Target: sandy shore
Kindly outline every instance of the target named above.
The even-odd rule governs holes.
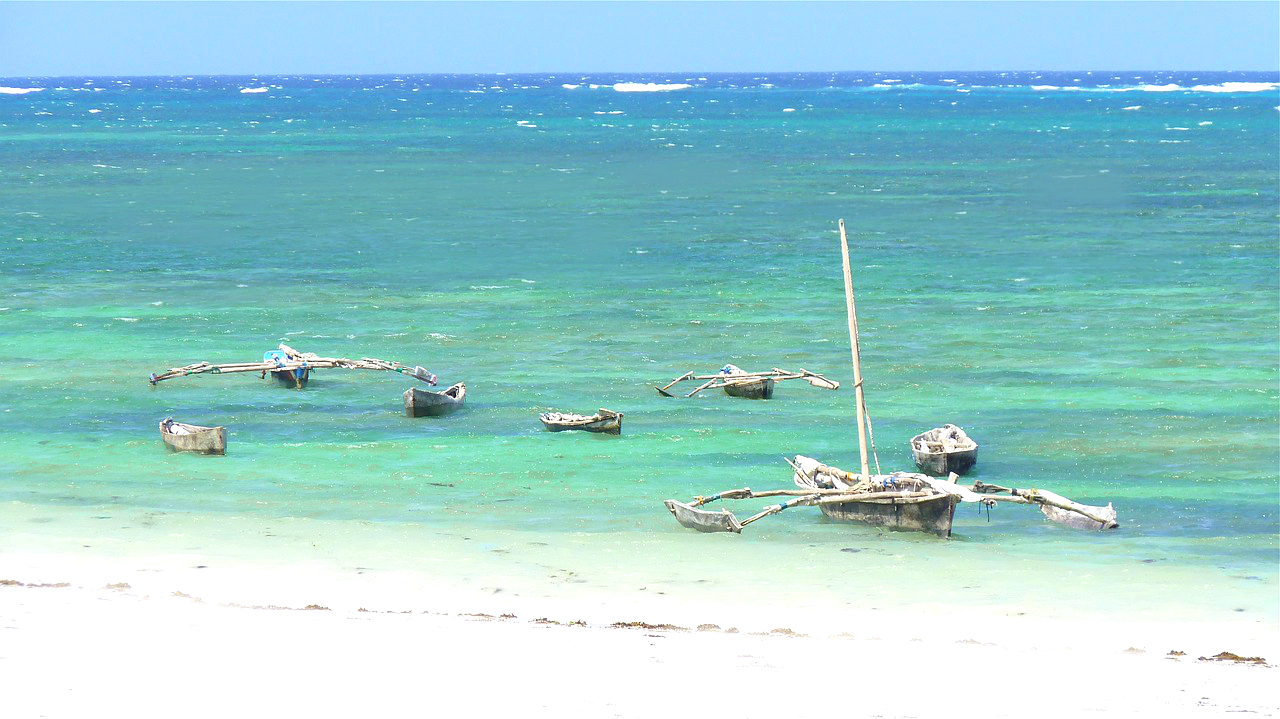
[[[759,607],[746,598],[733,606],[686,597],[664,601],[597,598],[572,600],[485,596],[430,586],[429,578],[389,574],[357,581],[316,572],[240,567],[183,572],[119,563],[89,563],[68,557],[0,555],[0,670],[5,717],[161,716],[392,716],[433,714],[598,717],[690,716],[699,711],[728,716],[1005,716],[1088,714],[1143,716],[1213,716],[1243,711],[1263,716],[1280,715],[1275,627],[1091,621],[950,612],[940,605],[819,616],[802,605]],[[1267,658],[1267,665],[1198,659],[1224,651]]]

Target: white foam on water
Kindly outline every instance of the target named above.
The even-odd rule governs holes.
[[[578,88],[582,85],[578,84],[573,84],[565,83],[560,86],[567,90],[573,90]]]
[[[131,323],[140,321],[139,318],[127,317],[116,317],[112,318],[118,321],[127,322]]]
[[[523,278],[519,280],[523,283],[530,284],[536,284],[536,280],[524,279]]]
[[[1190,88],[1191,91],[1221,93],[1246,92],[1258,92],[1273,91],[1280,88],[1280,83],[1274,82],[1225,82],[1218,85],[1197,85]]]
[[[88,110],[88,113],[93,114],[97,114],[103,112],[99,109],[96,108]]]
[[[269,91],[269,87],[264,86],[262,87],[250,87],[242,88],[238,91],[242,94],[254,94],[265,93]]]
[[[782,112],[786,113],[789,112],[794,112],[797,110],[794,108],[787,107],[789,108],[784,108],[783,107]]]
[[[1142,109],[1142,105],[1134,105],[1130,106],[1122,107],[1122,110],[1129,111],[1134,111]]]
[[[539,127],[530,121],[526,120],[521,120],[516,122],[516,125],[521,127],[536,128]]]
[[[1189,131],[1190,128],[1184,127],[1166,127],[1165,129],[1168,131]]]
[[[1207,126],[1215,124],[1211,121],[1203,121],[1198,123],[1198,126]]]
[[[618,92],[663,92],[690,89],[692,85],[685,83],[668,83],[664,84],[656,83],[644,83],[622,82],[613,84],[613,89]]]
[[[1215,85],[1197,85],[1186,87],[1173,83],[1160,85],[1146,84],[1133,87],[1115,88],[1111,91],[1124,92],[1129,91],[1164,92],[1182,91],[1191,92],[1224,93],[1240,93],[1273,91],[1280,88],[1280,83],[1274,82],[1225,82]]]
[[[24,88],[0,86],[0,94],[19,95],[43,91],[45,88],[40,87],[34,88]]]

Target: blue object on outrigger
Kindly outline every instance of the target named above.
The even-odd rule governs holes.
[[[263,359],[264,362],[274,362],[278,365],[283,364],[288,358],[284,351],[280,350],[273,350],[264,352]]]

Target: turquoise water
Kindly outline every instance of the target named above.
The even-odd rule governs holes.
[[[104,554],[178,550],[242,561],[292,559],[432,571],[445,583],[512,583],[549,596],[581,583],[607,595],[663,582],[670,594],[771,584],[781,599],[821,590],[855,604],[883,597],[1224,618],[1276,619],[1278,544],[1278,94],[1274,77],[1253,74],[930,75],[866,74],[760,76],[5,79],[0,86],[43,90],[0,96],[0,513],[0,546]],[[738,537],[703,536],[676,526],[660,500],[790,483],[783,455],[802,453],[851,469],[857,465],[836,217],[849,224],[870,410],[883,469],[911,469],[909,437],[946,421],[963,425],[983,446],[974,478],[1006,485],[1044,487],[1086,503],[1115,502],[1123,527],[1104,536],[1063,529],[1025,508],[959,509],[953,542],[831,523],[805,508],[763,520]],[[444,384],[467,382],[468,408],[445,421],[402,417],[403,377],[386,373],[317,371],[307,391],[282,390],[251,375],[199,376],[148,386],[147,374],[196,361],[251,361],[281,341],[325,356],[380,357],[429,367]],[[730,361],[748,369],[805,367],[846,383],[838,393],[782,382],[774,400],[662,399],[651,389],[690,369],[713,370]],[[228,456],[209,458],[164,453],[155,426],[164,417],[229,427]],[[548,409],[589,412],[603,406],[627,413],[621,438],[545,433],[535,415]],[[616,92],[619,80],[689,84],[664,92]],[[766,502],[734,505],[745,516]]]

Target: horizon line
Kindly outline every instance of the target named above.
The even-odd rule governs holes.
[[[1138,69],[1129,68],[1119,69],[1013,69],[1009,68],[977,70],[952,69],[930,70],[898,69],[792,70],[601,70],[589,71],[571,70],[547,71],[427,71],[317,72],[215,73],[119,74],[99,74],[21,75],[5,76],[0,74],[0,79],[50,79],[105,78],[242,78],[287,77],[336,78],[356,76],[379,77],[412,76],[461,76],[584,75],[698,74],[707,75],[885,73],[926,73],[937,74],[960,73],[1239,73],[1271,74],[1280,77],[1280,68],[1256,69],[1160,69],[1156,68]]]

